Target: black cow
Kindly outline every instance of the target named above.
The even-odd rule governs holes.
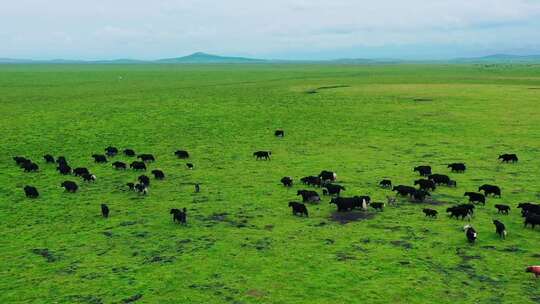
[[[383,211],[384,203],[380,202],[374,202],[370,204],[371,207],[378,211]]]
[[[291,177],[285,176],[287,177],[283,177],[280,181],[285,187],[292,187],[293,185],[293,179]]]
[[[151,154],[141,154],[136,157],[142,160],[140,161],[147,162],[153,162],[155,161],[155,157]]]
[[[158,170],[153,170],[150,172],[154,175],[155,179],[160,180],[164,179],[165,177],[164,173],[162,172],[164,171]]]
[[[317,176],[307,176],[300,179],[303,185],[304,184],[312,186],[320,187],[322,183],[321,178]]]
[[[37,198],[39,196],[39,192],[38,192],[37,188],[36,188],[32,186],[25,186],[24,189],[25,194],[27,198]]]
[[[470,215],[473,216],[474,214],[475,205],[470,203],[465,203],[467,204],[461,204],[457,205],[457,207],[467,209]]]
[[[450,218],[455,217],[457,220],[460,216],[462,220],[466,217],[470,217],[471,213],[470,215],[469,209],[457,206],[453,206],[455,207],[450,207],[445,210],[447,211],[445,212],[450,213]]]
[[[115,169],[120,170],[118,169],[123,169],[123,170],[127,169],[127,165],[123,162],[119,161],[116,161],[112,163],[112,165]]]
[[[130,164],[130,168],[134,169],[135,170],[141,170],[146,171],[147,168],[146,167],[145,163],[140,161],[135,161]]]
[[[392,188],[392,184],[391,180],[385,179],[384,179],[379,182],[379,186],[382,188]]]
[[[199,193],[200,191],[200,186],[197,182],[195,185],[195,193]]]
[[[278,137],[284,137],[284,131],[280,129],[281,130],[276,130],[274,133],[275,136]]]
[[[87,168],[83,167],[78,167],[73,170],[73,174],[76,176],[82,176],[86,174],[90,174],[89,170]]]
[[[72,181],[65,181],[61,183],[61,187],[62,187],[68,192],[74,193],[75,192],[78,190],[78,187],[76,183]]]
[[[67,175],[71,174],[71,167],[69,165],[62,163],[56,168],[62,175]]]
[[[134,150],[132,149],[124,149],[123,153],[125,153],[123,154],[129,157],[134,157],[136,154]]]
[[[501,191],[499,187],[494,185],[484,184],[478,188],[478,191],[484,191],[485,196],[492,194],[495,196],[501,197]]]
[[[320,197],[318,193],[316,191],[306,190],[298,190],[297,193],[297,195],[301,195],[303,200],[303,202],[318,202],[320,201]]]
[[[325,192],[329,195],[335,195],[339,196],[341,190],[345,190],[345,187],[341,186],[342,185],[330,184],[326,184],[322,187],[324,188],[328,191]]]
[[[532,227],[532,229],[534,229],[536,225],[540,225],[540,214],[530,214],[526,216],[524,224],[525,227],[530,224]]]
[[[496,233],[501,237],[499,238],[505,239],[507,234],[505,226],[503,223],[497,220],[493,220],[493,224],[494,224],[496,228]]]
[[[430,193],[424,190],[415,190],[413,194],[412,195],[413,199],[419,202],[424,202],[426,196],[431,196]]]
[[[513,163],[518,161],[518,158],[516,154],[503,154],[498,157],[498,160],[502,160],[502,162],[506,162],[506,163],[510,162],[514,162]]]
[[[60,156],[56,159],[56,163],[59,165],[68,165],[68,163],[65,157],[64,156]]]
[[[419,179],[414,182],[414,185],[419,185],[419,188],[423,190],[428,190],[435,191],[436,187],[435,182],[431,180],[425,179]]]
[[[150,178],[148,176],[144,175],[140,175],[138,178],[138,180],[139,182],[147,187],[150,186]]]
[[[466,167],[464,163],[452,163],[447,165],[448,168],[452,168],[451,169],[452,172],[463,173],[466,169]]]
[[[269,151],[257,151],[253,153],[253,156],[255,156],[257,160],[263,159],[266,160],[270,160],[271,154],[271,152]]]
[[[407,195],[411,196],[415,193],[417,189],[413,187],[409,186],[402,185],[398,185],[398,186],[393,187],[392,191],[396,191],[399,195],[403,196],[407,196]]]
[[[101,211],[102,215],[104,218],[108,218],[110,210],[109,209],[107,205],[105,204],[101,204]]]
[[[321,180],[323,182],[328,181],[332,182],[336,180],[337,178],[337,176],[335,172],[324,170],[322,170],[318,176]]]
[[[186,208],[184,208],[181,210],[175,208],[170,210],[170,214],[174,215],[173,216],[173,223],[178,223],[184,225],[188,224],[187,223],[187,212]]]
[[[148,189],[146,185],[142,183],[139,183],[134,185],[134,190],[139,193],[145,195],[148,193]]]
[[[192,170],[194,169],[194,165],[191,163],[186,163],[186,165],[187,169]]]
[[[23,164],[29,162],[30,160],[24,157],[20,156],[17,156],[13,157],[13,159],[20,168],[22,165]]]
[[[98,163],[106,163],[107,161],[107,159],[105,155],[99,154],[93,154],[92,157],[93,157],[95,162]]]
[[[189,158],[189,153],[187,151],[183,150],[177,150],[174,154],[180,159],[185,159]]]
[[[349,198],[332,198],[329,204],[336,204],[338,213],[339,212],[345,212],[353,210],[357,204],[357,200]]]
[[[297,202],[289,202],[288,206],[291,208],[292,208],[292,214],[295,215],[301,216],[306,215],[304,216],[308,217],[308,211],[306,206],[305,205],[305,204]]]
[[[485,197],[484,195],[480,193],[470,192],[465,192],[464,195],[469,197],[469,202],[475,202],[482,203],[484,206],[485,204]]]
[[[350,205],[353,208],[350,210],[354,209],[359,208],[363,210],[367,210],[367,208],[370,202],[370,200],[369,196],[356,196],[352,197],[335,197],[331,199],[330,204],[335,204],[338,206],[338,210],[340,210],[340,206],[342,207],[341,209],[348,209]]]
[[[420,166],[414,167],[413,172],[417,172],[422,176],[427,176],[431,175],[432,171],[431,167],[426,165],[424,165]]]
[[[92,174],[88,173],[87,175],[86,173],[82,175],[83,180],[87,182],[94,182],[96,180],[96,176]]]
[[[125,186],[128,186],[129,190],[130,190],[134,191],[135,189],[135,184],[130,182],[125,184],[127,185]]]
[[[469,242],[470,243],[474,243],[477,238],[477,233],[474,228],[470,225],[466,225],[464,228],[465,233],[467,238]]]
[[[433,209],[427,208],[425,208],[422,210],[426,217],[433,217],[433,218],[437,217],[438,213],[438,211]]]
[[[437,174],[432,174],[428,176],[428,179],[431,180],[437,185],[443,184],[444,185],[448,185],[450,181],[450,179],[447,175]]]
[[[448,187],[455,187],[453,188],[457,187],[457,182],[454,180],[449,180],[447,184]]]
[[[47,164],[48,163],[55,163],[54,157],[52,155],[48,154],[44,155],[43,157]]]
[[[39,166],[35,163],[31,162],[27,162],[22,165],[23,169],[24,167],[24,172],[37,172],[39,170]]]
[[[520,203],[519,205],[518,203],[518,208],[522,209],[521,213],[522,215],[522,217],[524,217],[530,214],[539,214],[540,216],[540,205],[532,203]]]
[[[510,206],[501,204],[497,204],[496,203],[495,208],[498,209],[498,213],[500,213],[508,215],[510,210]]]
[[[118,154],[118,149],[116,147],[108,146],[110,147],[105,148],[106,155],[110,157],[113,157]]]

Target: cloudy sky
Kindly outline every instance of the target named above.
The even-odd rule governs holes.
[[[5,0],[0,6],[0,57],[46,59],[58,58],[75,59],[95,59],[128,58],[151,59],[180,56],[199,51],[217,54],[286,59],[321,59],[349,57],[431,59],[486,55],[498,53],[525,54],[540,54],[540,0],[276,0],[268,1],[246,0],[49,0]]]

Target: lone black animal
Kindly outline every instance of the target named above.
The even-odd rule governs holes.
[[[420,189],[425,190],[435,191],[436,187],[435,183],[433,180],[423,179],[419,179],[414,182],[414,185],[418,185]]]
[[[150,172],[154,175],[155,179],[160,180],[164,179],[165,177],[165,173],[164,175],[163,171],[159,170],[153,170]]]
[[[513,163],[518,161],[518,158],[516,154],[503,154],[498,157],[498,160],[501,160],[503,162],[507,162],[505,163],[511,162]]]
[[[107,159],[105,155],[97,154],[93,154],[92,157],[93,157],[95,162],[98,163],[106,163],[107,161]]]
[[[522,217],[526,217],[527,215],[534,214],[539,214],[540,216],[540,206],[539,204],[529,203],[520,203],[519,205],[518,203],[518,208],[522,209],[521,213],[522,215]]]
[[[261,160],[262,159],[266,160],[270,160],[271,152],[269,151],[257,151],[253,153],[253,156],[255,156],[257,160]]]
[[[276,130],[274,133],[275,136],[278,137],[284,137],[285,133],[283,130]]]
[[[540,214],[530,214],[528,215],[527,215],[524,222],[524,226],[526,227],[529,225],[533,226],[532,227],[532,229],[534,229],[536,225],[540,225]]]
[[[378,211],[383,211],[384,203],[380,202],[373,202],[369,205],[373,208]]]
[[[491,194],[493,194],[493,196],[496,196],[501,197],[501,191],[499,187],[494,185],[484,184],[478,188],[478,191],[484,191],[484,195],[487,196]]]
[[[367,208],[370,202],[370,200],[369,196],[357,196],[353,197],[335,197],[331,199],[330,204],[334,204],[338,207],[338,211],[345,211],[359,208],[365,211]]]
[[[379,186],[382,188],[392,188],[392,184],[391,180],[385,179],[384,179],[379,182]]]
[[[508,215],[510,210],[510,206],[501,204],[496,204],[495,207],[498,211],[498,213],[504,214]]]
[[[292,187],[293,185],[293,179],[291,177],[287,176],[285,177],[284,177],[279,181],[284,185],[282,186],[288,187]]]
[[[316,191],[306,190],[298,190],[297,193],[297,195],[301,195],[303,200],[303,202],[318,202],[320,201],[320,197],[318,193]]]
[[[498,220],[493,220],[493,224],[494,224],[496,228],[496,232],[499,236],[500,238],[505,239],[507,234],[506,229],[504,224]]]
[[[48,163],[55,163],[54,157],[52,155],[48,154],[44,155],[43,157],[47,164]]]
[[[83,176],[85,174],[90,174],[89,170],[87,168],[83,167],[78,167],[73,170],[73,174],[76,176]]]
[[[195,193],[199,193],[200,191],[200,186],[197,182],[195,185]]]
[[[476,241],[477,237],[477,233],[475,229],[470,225],[466,225],[464,228],[465,233],[467,238],[469,242],[469,243],[473,243]]]
[[[174,215],[173,216],[173,221],[174,223],[178,223],[184,225],[188,224],[187,223],[187,212],[186,208],[184,208],[181,210],[175,208],[170,210],[170,214]]]
[[[301,183],[307,185],[311,186],[320,187],[322,183],[321,178],[317,176],[305,176],[307,177],[303,177],[300,179]]]
[[[323,170],[323,172],[322,170],[318,176],[321,180],[323,182],[328,181],[332,182],[336,180],[337,179],[337,175],[336,173],[331,171]]]
[[[106,148],[105,148],[104,152],[105,151],[107,156],[112,157],[116,156],[118,153],[118,149],[115,147],[110,146]]]
[[[36,188],[32,186],[25,186],[24,189],[25,194],[27,198],[37,198],[39,196],[39,192],[38,192],[37,188]]]
[[[123,155],[130,157],[134,157],[136,154],[134,150],[132,149],[124,149],[123,153],[125,154]]]
[[[424,165],[420,166],[414,167],[413,171],[416,172],[417,172],[422,176],[427,176],[431,175],[432,171],[431,167],[426,165]]]
[[[465,172],[466,168],[466,165],[463,163],[452,163],[447,165],[448,168],[452,168],[451,169],[452,172],[461,173]]]
[[[180,159],[185,159],[189,158],[189,153],[187,151],[183,150],[177,150],[174,154]]]
[[[139,183],[134,185],[134,190],[139,193],[145,195],[148,193],[148,189],[146,185],[142,183]]]
[[[153,162],[155,161],[155,157],[151,154],[141,154],[137,156],[141,161],[146,162]]]
[[[24,170],[24,172],[37,172],[39,170],[39,166],[35,163],[28,161],[30,162],[23,163],[22,167]]]
[[[92,174],[86,174],[86,173],[81,176],[82,177],[84,181],[89,182],[94,182],[96,180],[96,176]]]
[[[291,208],[292,208],[292,214],[294,215],[301,216],[306,215],[304,216],[308,217],[308,211],[306,206],[305,205],[305,204],[297,202],[289,202],[288,206]]]
[[[450,218],[455,217],[457,220],[460,216],[462,220],[466,217],[469,217],[469,219],[471,215],[469,209],[462,207],[457,206],[453,206],[446,209],[446,213],[450,213]]]
[[[61,163],[56,169],[63,175],[67,175],[71,174],[71,170],[72,171],[70,166],[64,163]]]
[[[134,169],[135,170],[141,170],[146,171],[147,168],[146,167],[145,163],[140,161],[135,161],[130,164],[130,168]]]
[[[330,184],[326,184],[322,187],[324,188],[328,191],[325,192],[329,195],[335,195],[339,196],[341,190],[345,190],[345,187],[341,186],[342,185]]]
[[[71,181],[65,181],[61,183],[61,187],[62,187],[68,192],[74,193],[75,192],[78,190],[78,186],[75,182]]]
[[[411,196],[415,193],[417,189],[411,186],[399,185],[394,187],[393,187],[392,191],[396,191],[397,193],[398,194],[402,196],[407,196],[407,195]]]
[[[118,170],[122,169],[123,170],[127,169],[127,165],[123,162],[119,161],[116,161],[112,163],[113,168],[117,169]]]
[[[412,193],[412,197],[415,201],[420,202],[424,202],[426,197],[426,196],[430,196],[432,195],[428,192],[424,190],[415,190],[413,194]]]
[[[433,209],[427,208],[425,208],[422,210],[426,217],[433,217],[433,218],[437,217],[438,213],[438,211]]]
[[[192,170],[194,169],[194,165],[191,163],[186,163],[186,165],[187,169]]]
[[[469,197],[469,202],[476,202],[485,205],[485,197],[484,195],[480,193],[470,192],[465,192],[464,195]]]
[[[102,215],[104,218],[108,218],[110,210],[109,209],[107,205],[105,204],[101,204],[101,211]]]
[[[150,186],[150,178],[148,176],[144,175],[140,175],[138,178],[138,180],[139,182],[147,187]]]
[[[442,185],[440,184],[447,185],[448,185],[450,181],[450,179],[447,175],[437,174],[432,174],[428,176],[428,179],[433,181],[436,185]]]

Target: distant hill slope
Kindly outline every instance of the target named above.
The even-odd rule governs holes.
[[[497,54],[493,55],[481,57],[465,58],[457,58],[451,61],[453,62],[460,63],[540,63],[540,55],[526,55],[522,56],[518,55]]]
[[[241,57],[228,57],[209,54],[201,52],[196,53],[182,57],[161,59],[153,62],[162,63],[191,63],[196,64],[219,63],[260,63],[267,62],[267,60]]]

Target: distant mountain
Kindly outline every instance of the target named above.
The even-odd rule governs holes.
[[[540,63],[540,55],[516,55],[500,54],[491,55],[482,57],[462,58],[457,58],[450,61],[460,63],[508,63],[506,64],[513,63]]]
[[[221,63],[263,63],[268,61],[266,60],[241,57],[228,57],[209,54],[201,52],[197,52],[187,56],[182,57],[162,59],[153,61],[159,63],[180,63],[199,64],[203,64],[214,63],[212,64]]]

